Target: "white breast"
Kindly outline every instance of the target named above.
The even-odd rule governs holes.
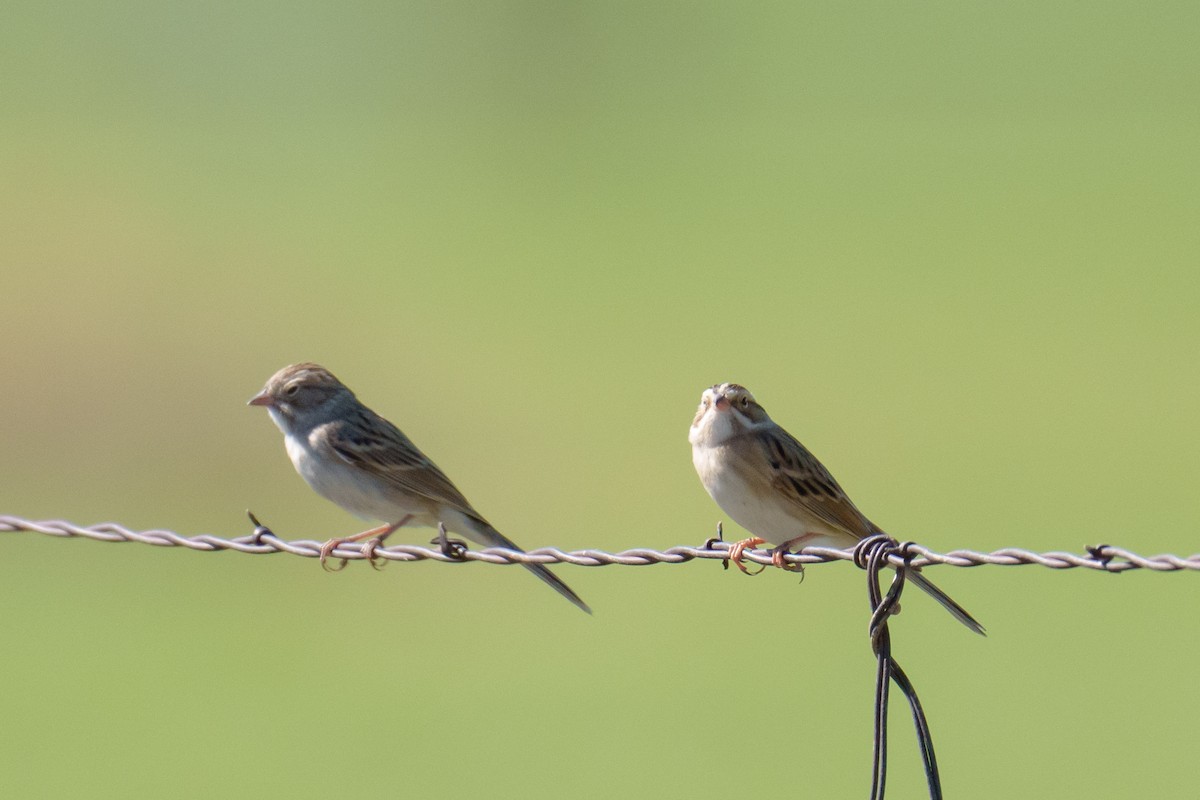
[[[709,494],[732,520],[751,533],[773,544],[781,544],[806,535],[814,535],[806,544],[844,548],[849,543],[846,534],[830,526],[817,516],[760,485],[752,487],[747,482],[747,475],[754,476],[753,470],[735,468],[730,460],[739,456],[726,445],[698,446],[693,448],[693,463],[702,482]],[[760,480],[765,482],[767,478],[765,471]]]
[[[284,436],[288,455],[298,473],[319,494],[359,517],[394,523],[408,514],[418,515],[423,510],[410,506],[408,495],[361,469],[347,463],[334,452],[319,452],[314,434],[307,438],[291,435]]]

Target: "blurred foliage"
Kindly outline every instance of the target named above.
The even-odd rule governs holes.
[[[1073,549],[1104,540],[1147,553],[1198,550],[1200,265],[1200,79],[1195,4],[902,3],[877,6],[691,3],[59,3],[11,3],[0,31],[0,180],[0,513],[237,535],[249,506],[286,537],[353,533],[361,524],[311,493],[293,472],[264,413],[242,405],[277,367],[300,359],[323,362],[431,454],[489,519],[524,546],[619,548],[703,542],[721,516],[693,475],[685,433],[703,386],[737,379],[826,462],[868,515],[899,536],[937,547]],[[598,612],[589,620],[519,570],[430,564],[323,575],[314,563],[10,535],[0,557],[7,745],[0,757],[0,792],[15,797],[494,796],[498,797],[857,796],[868,789],[872,670],[861,576],[846,565],[747,579],[711,565],[558,571]],[[918,596],[894,627],[896,652],[925,699],[950,795],[1191,797],[1177,772],[1194,754],[1197,577],[1189,575],[1101,575],[989,568],[935,575],[993,634],[978,641]],[[890,783],[896,796],[919,797],[923,780],[907,719],[895,718]]]

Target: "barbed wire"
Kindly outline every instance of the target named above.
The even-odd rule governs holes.
[[[887,765],[888,686],[894,682],[909,701],[931,800],[943,798],[938,767],[928,723],[914,686],[894,657],[887,620],[896,612],[908,569],[940,564],[959,567],[1036,565],[1054,569],[1084,568],[1116,573],[1142,568],[1158,572],[1200,570],[1200,554],[1184,557],[1168,554],[1145,556],[1111,545],[1084,546],[1084,555],[1058,551],[1042,553],[1010,547],[988,553],[966,550],[938,553],[911,542],[898,543],[885,535],[870,536],[849,550],[811,546],[782,556],[787,565],[796,567],[847,560],[866,570],[871,608],[870,639],[877,663],[871,799],[884,800]],[[590,567],[677,564],[705,558],[728,561],[733,544],[723,540],[719,523],[716,537],[699,546],[680,545],[662,550],[639,548],[612,553],[593,549],[566,552],[555,547],[523,551],[500,548],[469,550],[460,543],[446,540],[444,528],[430,546],[402,544],[385,547],[376,542],[341,544],[327,555],[342,560],[438,561],[458,563],[472,561],[495,564],[571,564]],[[34,521],[14,516],[0,515],[0,532],[31,532],[58,537],[76,537],[108,542],[131,542],[163,547],[181,547],[202,552],[233,551],[257,555],[282,553],[320,559],[323,542],[312,540],[283,540],[247,512],[255,530],[249,535],[229,539],[208,534],[187,536],[161,529],[135,531],[113,522],[82,526],[63,520]],[[768,566],[779,556],[771,550],[744,550],[743,560]],[[880,588],[881,571],[886,565],[897,569],[887,593]]]
[[[559,563],[588,567],[678,564],[698,559],[727,560],[731,543],[711,539],[700,546],[679,545],[665,549],[637,548],[612,553],[595,549],[566,551],[556,548],[541,548],[525,551],[491,548],[447,554],[441,547],[404,544],[374,547],[357,544],[342,544],[331,553],[331,557],[350,560],[379,559],[406,562],[429,560],[455,563],[470,561],[494,564]],[[180,547],[203,552],[233,551],[256,555],[283,553],[318,559],[322,542],[308,539],[284,540],[260,525],[254,534],[229,539],[209,534],[187,536],[161,529],[135,531],[113,522],[82,526],[63,520],[34,521],[14,516],[0,515],[0,532],[31,532],[58,537],[77,537],[108,542],[129,542],[165,547]],[[961,549],[941,553],[910,543],[905,551],[913,556],[907,563],[918,568],[935,564],[960,567],[1036,565],[1053,569],[1083,568],[1116,573],[1137,569],[1165,572],[1200,569],[1200,553],[1185,557],[1169,554],[1145,556],[1111,545],[1086,546],[1084,554],[1057,551],[1040,553],[1018,548],[1006,548],[987,553]],[[803,565],[854,560],[854,549],[844,550],[822,547],[807,547],[783,557],[788,564]],[[771,550],[745,550],[744,560],[768,566],[773,562]],[[888,559],[893,566],[902,566],[906,559],[893,553]]]

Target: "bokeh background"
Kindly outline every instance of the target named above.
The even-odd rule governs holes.
[[[1194,3],[647,4],[637,3],[10,3],[0,30],[0,369],[0,513],[234,536],[248,533],[247,507],[287,538],[326,538],[363,526],[304,487],[266,414],[243,404],[279,366],[302,359],[323,362],[432,455],[486,516],[523,546],[618,549],[703,542],[722,516],[695,479],[685,435],[702,388],[739,380],[825,461],[868,515],[897,535],[940,549],[1067,549],[1108,541],[1145,553],[1200,551],[1198,375],[1200,284],[1200,110]],[[869,788],[872,671],[863,576],[845,563],[749,579],[713,564],[558,571],[597,611],[588,619],[519,569],[424,564],[323,574],[315,562],[55,539],[27,533],[1,537],[0,792],[9,797],[859,797]],[[897,654],[923,694],[950,795],[966,797],[1191,797],[1200,693],[1195,677],[1200,577],[1188,574],[1100,574],[1025,568],[937,569],[932,575],[990,628],[974,638],[923,597],[911,596],[893,629]],[[903,705],[894,709],[890,788],[897,797],[921,797],[925,787]]]

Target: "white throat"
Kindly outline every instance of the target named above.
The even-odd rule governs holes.
[[[711,405],[700,419],[693,425],[689,432],[689,440],[693,447],[711,447],[720,445],[734,437],[754,429],[754,423],[735,408],[722,411]]]

